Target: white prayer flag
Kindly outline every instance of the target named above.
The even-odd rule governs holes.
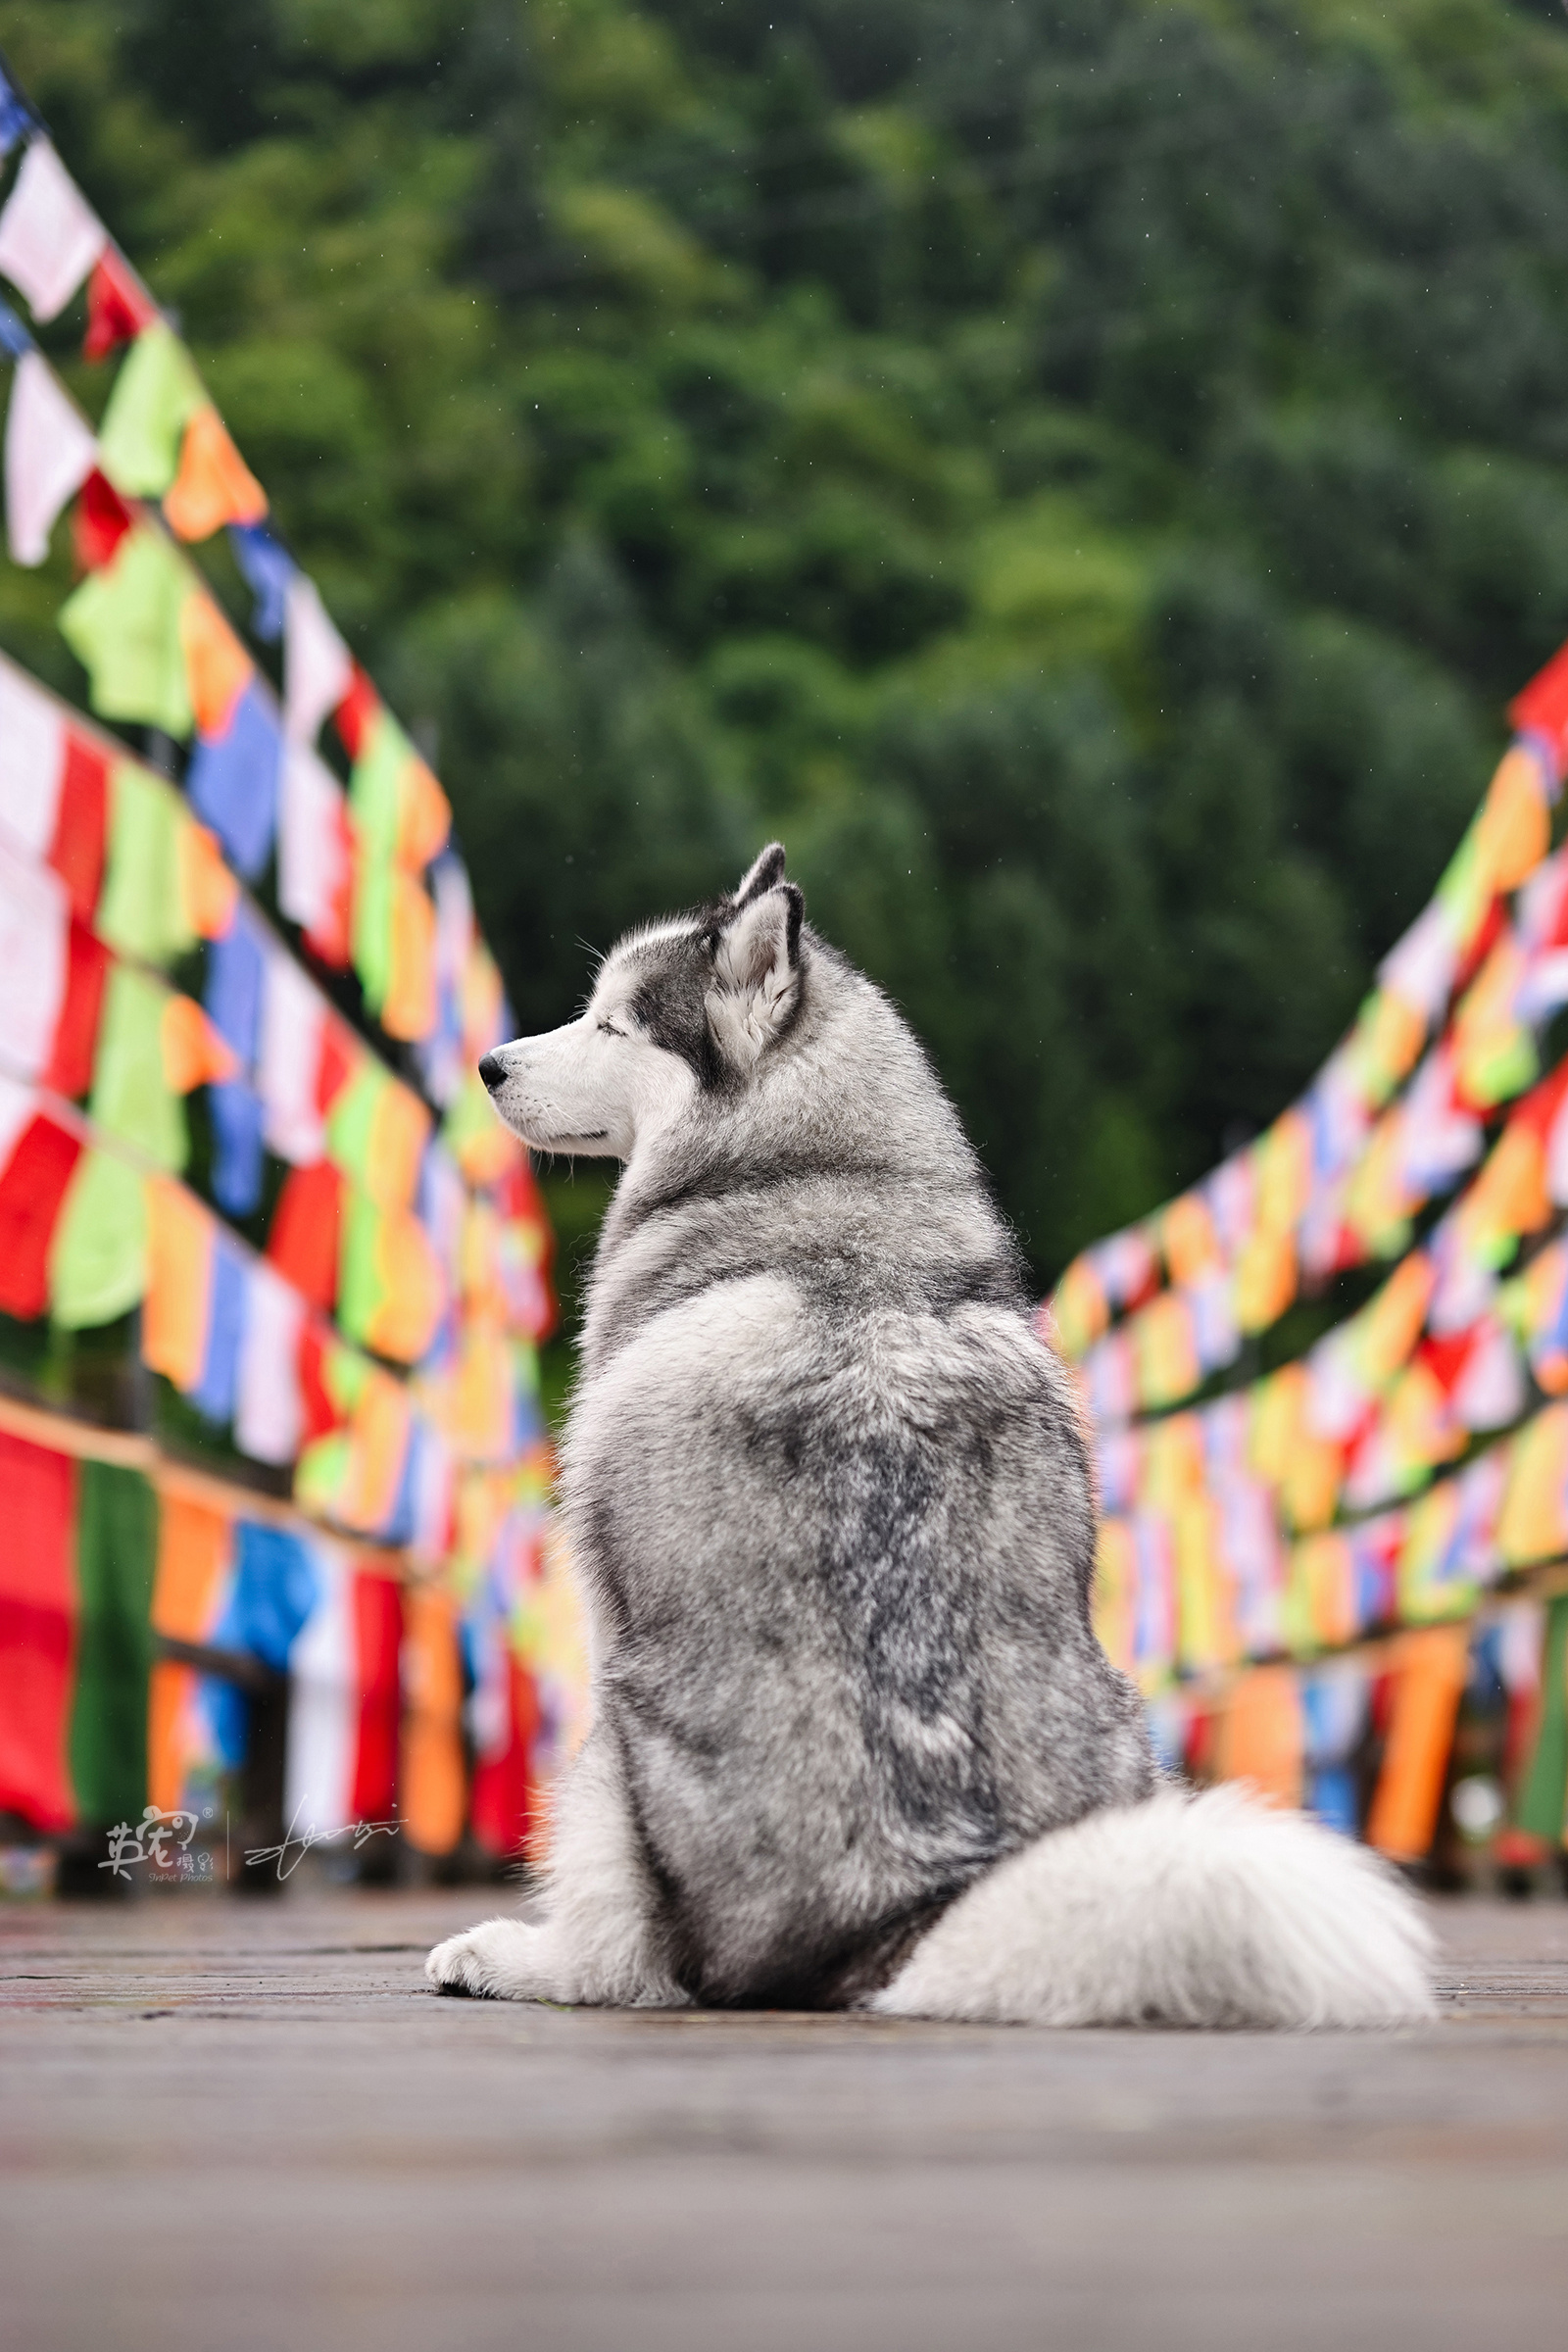
[[[303,573],[296,573],[289,583],[285,599],[284,643],[284,732],[291,743],[313,744],[324,717],[341,702],[353,679],[352,658],[327,615],[313,581]]]
[[[257,1085],[264,1104],[264,1132],[269,1148],[293,1165],[312,1165],[323,1155],[324,1125],[317,1095],[325,1012],[324,1001],[304,971],[286,955],[273,951],[267,958]]]
[[[264,1260],[256,1260],[247,1267],[244,1328],[239,1360],[234,1430],[236,1445],[253,1459],[273,1464],[292,1463],[298,1452],[305,1423],[298,1369],[300,1339],[306,1310],[304,1298]]]
[[[51,1057],[68,973],[69,902],[62,882],[51,870],[27,862],[0,843],[0,1062],[16,1078],[36,1079]]]
[[[34,567],[46,560],[54,522],[67,500],[78,489],[96,461],[97,447],[94,435],[38,353],[29,351],[17,362],[8,416],[5,449],[5,475],[9,546],[16,563]]]
[[[65,734],[59,707],[19,668],[0,659],[0,825],[15,845],[37,864],[45,860],[54,838],[65,755]]]
[[[348,856],[341,786],[306,742],[285,742],[280,790],[277,892],[280,910],[309,933],[328,924],[345,882]]]
[[[11,195],[0,218],[0,269],[25,295],[35,318],[43,322],[53,318],[73,296],[107,243],[107,231],[80,194],[48,139],[37,137],[28,146]]]

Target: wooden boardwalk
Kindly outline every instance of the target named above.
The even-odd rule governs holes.
[[[589,2014],[432,1999],[418,1969],[427,1941],[483,1913],[474,1895],[300,1891],[274,1904],[187,1892],[114,1909],[0,1908],[0,2342],[8,2352],[1021,2352],[1151,2346],[1160,2352],[1550,2347],[1568,2336],[1568,1905],[1443,1907],[1445,2016],[1436,2028],[1388,2037],[1080,2034],[913,2026],[839,2017]]]

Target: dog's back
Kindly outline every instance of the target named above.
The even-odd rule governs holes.
[[[599,1254],[565,1460],[568,1524],[597,1616],[602,1725],[615,1742],[681,1982],[711,2000],[824,2001],[858,1995],[890,1972],[914,1935],[977,1875],[1044,1831],[1147,1793],[1154,1776],[1136,1693],[1104,1658],[1089,1629],[1094,1512],[1086,1451],[1066,1375],[1030,1327],[1016,1255],[948,1102],[906,1027],[882,996],[808,931],[799,942],[800,992],[788,1024],[745,1092],[707,1087],[668,1150],[629,1175],[611,1212]],[[699,944],[680,932],[636,947],[640,1018],[678,1052]]]
[[[620,943],[576,1023],[487,1054],[479,1068],[503,1115],[534,1148],[615,1156],[627,1163],[601,1244],[566,1454],[565,1497],[594,1630],[596,1721],[560,1795],[546,1918],[485,1921],[428,1955],[429,1981],[449,1993],[604,2003],[865,2001],[887,2014],[1093,2023],[1382,2025],[1430,2015],[1426,1932],[1407,1895],[1364,1849],[1234,1791],[1158,1790],[1137,1695],[1097,1645],[1088,1620],[1094,1515],[1085,1445],[1064,1372],[1029,1328],[1015,1256],[959,1128],[914,1040],[882,996],[803,927],[804,903],[772,844],[729,899]]]

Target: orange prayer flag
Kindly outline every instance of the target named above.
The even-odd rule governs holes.
[[[205,540],[225,523],[255,523],[267,515],[267,496],[242,461],[215,406],[207,405],[196,410],[185,429],[176,478],[164,499],[164,511],[171,527],[183,541]]]
[[[454,1438],[459,1450],[470,1460],[504,1460],[512,1446],[510,1366],[507,1342],[501,1328],[487,1318],[473,1317],[464,1324],[455,1397]]]
[[[391,878],[391,949],[389,985],[378,1018],[387,1035],[403,1040],[426,1038],[436,1023],[436,916],[434,905],[422,884],[407,873],[395,868]]]
[[[151,1178],[146,1187],[149,1234],[148,1286],[143,1307],[141,1353],[148,1368],[163,1373],[181,1391],[193,1390],[200,1377],[206,1350],[211,1299],[215,1236],[212,1217],[182,1186],[167,1178]]]
[[[191,1716],[196,1696],[196,1673],[192,1667],[165,1659],[154,1662],[149,1679],[147,1724],[147,1800],[165,1812],[178,1809],[185,1787],[187,1759],[192,1748]]]
[[[1249,1781],[1269,1803],[1297,1808],[1301,1801],[1303,1761],[1303,1718],[1298,1676],[1290,1666],[1274,1664],[1240,1676],[1222,1704],[1216,1741],[1219,1777]]]
[[[417,1218],[406,1210],[383,1211],[377,1223],[376,1250],[380,1296],[364,1337],[380,1353],[405,1364],[416,1360],[428,1348],[447,1301],[446,1283],[432,1244]]]
[[[408,1392],[400,1381],[377,1368],[368,1376],[351,1421],[352,1452],[347,1488],[337,1506],[346,1525],[368,1532],[378,1530],[390,1516],[397,1496],[411,1427],[411,1405]]]
[[[1286,1464],[1282,1494],[1285,1509],[1294,1530],[1303,1532],[1325,1528],[1335,1515],[1345,1469],[1345,1449],[1338,1442],[1317,1436],[1303,1415],[1296,1431]]]
[[[232,1556],[233,1521],[227,1513],[173,1492],[160,1495],[160,1532],[151,1618],[154,1631],[172,1640],[199,1642],[211,1638],[220,1584]]]
[[[1197,1352],[1196,1330],[1191,1303],[1180,1292],[1167,1291],[1157,1296],[1131,1317],[1130,1327],[1136,1351],[1140,1403],[1154,1406],[1171,1403],[1192,1393],[1202,1379]]]
[[[209,593],[197,586],[186,598],[180,612],[180,636],[185,660],[188,696],[198,731],[211,738],[223,735],[238,700],[255,672],[249,657]]]
[[[446,794],[425,761],[415,754],[406,760],[398,777],[398,797],[396,858],[409,873],[418,873],[443,850],[451,831],[451,808]]]
[[[1142,1504],[1152,1511],[1171,1514],[1183,1503],[1202,1494],[1204,1488],[1203,1426],[1198,1413],[1186,1412],[1164,1418],[1149,1426],[1145,1433],[1146,1449],[1141,1497]]]
[[[1081,1255],[1068,1264],[1050,1304],[1061,1352],[1073,1360],[1081,1357],[1108,1325],[1109,1311],[1103,1289],[1089,1257]]]
[[[225,864],[216,835],[193,819],[182,825],[177,838],[177,866],[181,908],[188,930],[205,939],[224,938],[232,924],[238,901],[238,882]]]
[[[1222,1259],[1210,1210],[1200,1193],[1186,1193],[1170,1203],[1159,1220],[1160,1242],[1172,1282],[1188,1287]]]
[[[1246,1243],[1236,1264],[1236,1319],[1241,1331],[1250,1335],[1266,1330],[1295,1300],[1298,1284],[1298,1260],[1293,1231],[1260,1225]]]
[[[223,1082],[239,1074],[239,1058],[218,1031],[201,1006],[188,997],[172,993],[165,1005],[161,1025],[161,1045],[165,1078],[172,1093],[186,1094],[199,1084]]]
[[[412,1201],[417,1181],[419,1165],[431,1126],[429,1113],[412,1090],[396,1082],[379,1089],[373,1105],[365,1176],[366,1186],[380,1205],[403,1208]]]
[[[466,1806],[466,1777],[462,1737],[463,1675],[452,1596],[432,1584],[408,1587],[405,1593],[401,1676],[405,1700],[399,1790],[401,1819],[412,1846],[427,1855],[452,1852],[462,1835]]]
[[[1469,1628],[1456,1624],[1404,1635],[1396,1646],[1396,1688],[1384,1757],[1366,1832],[1368,1843],[1396,1860],[1418,1861],[1428,1853],[1434,1837],[1458,1708],[1467,1674]]]
[[[1534,871],[1549,848],[1550,816],[1540,760],[1521,745],[1515,744],[1504,756],[1494,776],[1479,819],[1479,852],[1491,888],[1497,893],[1514,890]]]
[[[1424,1250],[1415,1250],[1403,1260],[1356,1318],[1353,1355],[1357,1371],[1368,1389],[1382,1389],[1407,1360],[1421,1334],[1436,1279],[1435,1264]]]

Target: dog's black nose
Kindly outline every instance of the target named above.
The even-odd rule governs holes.
[[[493,1094],[503,1085],[507,1073],[499,1054],[492,1051],[485,1054],[478,1064],[478,1073],[487,1089]]]

